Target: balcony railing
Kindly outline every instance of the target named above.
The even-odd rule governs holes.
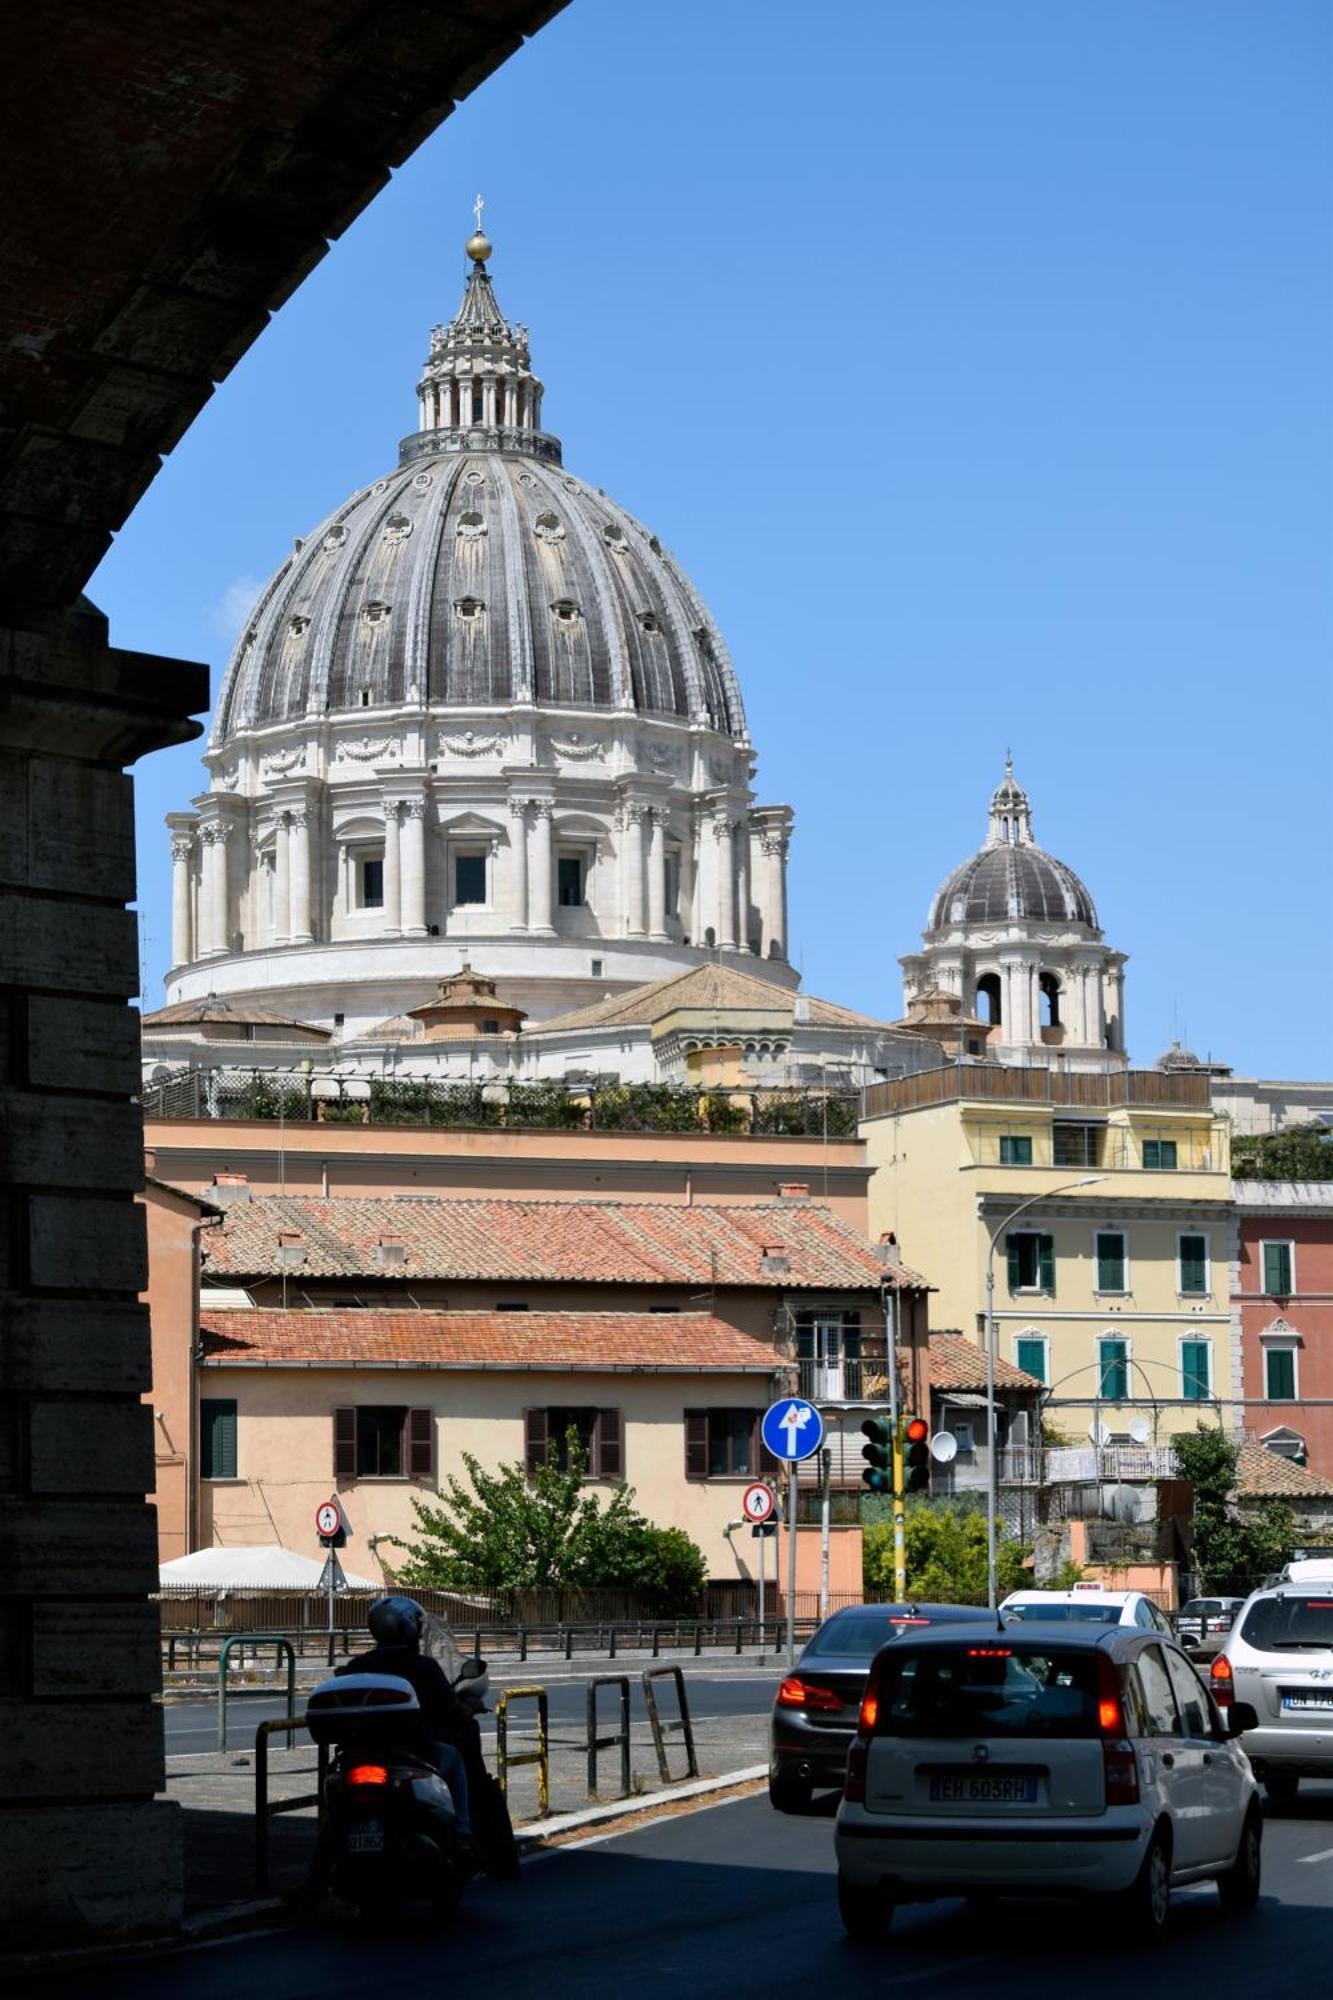
[[[799,1383],[798,1394],[811,1402],[861,1401],[867,1393],[870,1371],[858,1357],[834,1362],[803,1359],[798,1362]],[[877,1379],[882,1380],[884,1365],[880,1362]]]
[[[695,1133],[741,1137],[856,1138],[860,1102],[856,1092],[803,1088],[687,1088],[655,1084],[588,1084],[495,1081],[471,1083],[229,1068],[185,1071],[144,1086],[141,1099],[146,1120],[254,1120],[267,1122],[444,1127],[483,1129]]]
[[[969,1098],[1019,1104],[1025,1103],[1096,1110],[1129,1107],[1207,1110],[1211,1103],[1209,1076],[1183,1072],[1121,1070],[1104,1073],[986,1063],[966,1063],[913,1073],[869,1086],[864,1093],[864,1112],[869,1117]]]

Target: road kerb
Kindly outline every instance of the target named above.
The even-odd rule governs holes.
[[[600,1803],[538,1821],[525,1822],[514,1830],[521,1854],[535,1853],[558,1846],[571,1834],[606,1830],[618,1822],[640,1823],[644,1818],[695,1800],[712,1803],[717,1794],[734,1790],[741,1797],[767,1779],[768,1765],[751,1766],[710,1777],[659,1788],[640,1796]]]

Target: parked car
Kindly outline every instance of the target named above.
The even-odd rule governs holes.
[[[1281,1580],[1252,1594],[1244,1604],[1210,1670],[1213,1696],[1222,1709],[1245,1707],[1254,1717],[1244,1736],[1244,1745],[1272,1805],[1288,1805],[1296,1797],[1301,1777],[1333,1777],[1333,1563],[1315,1564],[1308,1561],[1291,1564]]]
[[[1245,1601],[1238,1597],[1193,1598],[1183,1606],[1175,1619],[1176,1635],[1182,1644],[1195,1650],[1214,1653],[1220,1649]]]
[[[1011,1592],[999,1607],[1005,1618],[1091,1625],[1121,1625],[1173,1635],[1170,1622],[1144,1592],[1106,1590],[1099,1585],[1080,1585],[1068,1590],[1027,1590]]]
[[[1027,1624],[930,1630],[885,1646],[873,1663],[849,1760],[835,1836],[840,1912],[849,1935],[862,1941],[884,1936],[898,1904],[958,1895],[1089,1894],[1116,1898],[1118,1924],[1154,1938],[1165,1928],[1173,1885],[1216,1879],[1224,1909],[1248,1912],[1260,1894],[1262,1819],[1257,1783],[1236,1735],[1254,1722],[1253,1711],[1237,1702],[1224,1722],[1199,1672],[1174,1641],[1154,1630],[1080,1623]]]
[[[802,1652],[796,1670],[779,1684],[772,1713],[769,1779],[769,1797],[776,1810],[791,1813],[807,1810],[815,1788],[841,1787],[849,1745],[855,1735],[860,1704],[873,1657],[888,1640],[940,1624],[970,1622],[990,1615],[974,1607],[925,1604],[855,1606],[836,1612],[819,1627]]]

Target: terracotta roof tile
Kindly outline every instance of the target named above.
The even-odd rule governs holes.
[[[931,1388],[943,1390],[984,1392],[986,1388],[986,1357],[982,1348],[958,1334],[937,1334],[929,1338],[929,1371]],[[1039,1380],[997,1354],[995,1373],[996,1385],[998,1389],[1040,1391],[1043,1386]]]
[[[1279,1498],[1316,1500],[1333,1495],[1333,1482],[1258,1443],[1244,1443],[1239,1448],[1237,1459],[1237,1487],[1241,1498]]]
[[[222,1365],[305,1363],[320,1366],[369,1365],[436,1368],[576,1369],[610,1371],[769,1373],[781,1363],[775,1349],[707,1313],[489,1313],[364,1310],[315,1311],[268,1309],[210,1312],[201,1308],[201,1335],[206,1361]]]
[[[816,996],[804,995],[751,973],[716,965],[705,965],[612,995],[571,1012],[532,1024],[525,1037],[609,1026],[651,1026],[679,1009],[714,1009],[720,1011],[778,1011],[792,1024],[799,1002],[802,1025],[859,1028],[882,1028],[888,1024]]]
[[[393,1269],[403,1275],[438,1279],[766,1287],[776,1290],[859,1289],[888,1282],[898,1289],[921,1288],[925,1281],[902,1265],[885,1265],[876,1249],[820,1204],[805,1202],[722,1205],[497,1199],[456,1200],[442,1197],[332,1198],[265,1196],[229,1205],[223,1229],[208,1232],[203,1249],[209,1277],[250,1277],[296,1270],[306,1279],[384,1275],[385,1265],[377,1253],[382,1237],[401,1240],[404,1260]],[[764,1250],[781,1245],[787,1268],[764,1268]],[[302,1257],[278,1255],[283,1236]]]

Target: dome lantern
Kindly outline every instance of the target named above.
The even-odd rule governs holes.
[[[499,305],[486,267],[494,247],[481,230],[477,197],[478,223],[464,250],[470,261],[462,302],[453,320],[432,330],[429,353],[417,390],[421,434],[453,432],[472,449],[480,446],[521,447],[525,435],[534,442],[539,433],[543,387],[532,371],[527,328],[508,322]],[[559,442],[549,439],[544,454],[560,462]]]

